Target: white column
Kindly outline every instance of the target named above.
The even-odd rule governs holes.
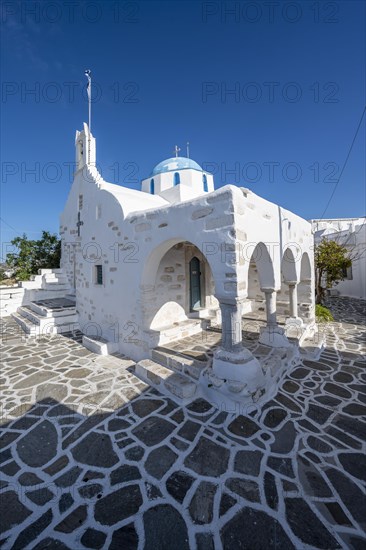
[[[274,289],[263,289],[265,296],[266,312],[267,326],[273,326],[271,327],[277,326],[276,305],[276,293]]]
[[[229,392],[234,391],[227,389],[225,391],[224,386],[232,387],[236,383],[237,398],[239,394],[247,397],[252,395],[260,388],[264,386],[264,376],[260,364],[250,351],[243,346],[242,341],[242,329],[241,306],[242,300],[237,297],[217,297],[219,301],[222,314],[222,339],[221,346],[215,351],[213,360],[212,373],[207,373],[210,380],[210,386],[220,387],[220,391]]]
[[[220,301],[220,306],[222,317],[222,349],[229,352],[234,352],[240,350],[242,347],[242,330],[241,307],[241,302],[234,302],[228,303]]]
[[[290,313],[290,317],[295,318],[299,317],[298,316],[298,310],[297,289],[297,283],[295,282],[290,282],[288,283],[289,289],[289,297]]]
[[[263,288],[262,291],[265,295],[266,311],[266,326],[261,328],[260,333],[259,342],[265,345],[276,348],[283,347],[288,347],[291,345],[286,337],[284,329],[277,324],[276,305],[276,291],[272,288]]]
[[[298,286],[296,281],[289,281],[287,282],[289,289],[289,310],[290,308],[289,316],[286,320],[286,326],[297,330],[299,327],[301,328],[303,324],[302,319],[298,317]],[[301,333],[298,333],[296,337],[300,337]],[[296,336],[296,332],[290,335]]]

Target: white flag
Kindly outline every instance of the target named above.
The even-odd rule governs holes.
[[[89,70],[85,70],[85,76],[86,76],[88,80],[87,89],[88,99],[91,100],[91,71]]]

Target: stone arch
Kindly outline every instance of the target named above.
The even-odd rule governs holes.
[[[281,271],[283,278],[284,282],[298,282],[298,277],[296,267],[296,260],[294,256],[293,251],[288,246],[284,252],[281,263]]]
[[[244,313],[253,313],[259,317],[263,317],[265,313],[265,301],[263,291],[264,288],[274,288],[275,284],[275,279],[273,263],[267,248],[263,243],[258,243],[255,247],[250,257],[247,275],[248,280],[247,287],[247,302],[245,305]]]
[[[288,246],[284,251],[281,262],[281,286],[276,295],[276,300],[277,314],[286,317],[290,316],[290,296],[289,283],[298,283],[299,279],[296,259],[292,249]]]
[[[312,279],[312,269],[310,259],[308,253],[304,252],[301,259],[300,278],[301,281],[307,281]]]
[[[259,283],[261,289],[266,288],[275,288],[275,281],[274,268],[273,263],[267,248],[264,243],[261,242],[256,245],[250,258],[249,265],[248,274],[249,276],[250,266],[251,264],[255,264],[257,269]],[[249,279],[248,281],[248,290],[249,288]]]
[[[207,258],[196,244],[181,238],[174,238],[165,241],[152,250],[145,263],[142,275],[141,284],[142,325],[144,330],[159,332],[165,327],[176,327],[177,339],[180,325],[185,323],[191,316],[189,289],[189,262],[195,257],[201,262],[202,292],[202,307],[217,308],[217,301],[214,297],[215,287],[214,276],[211,267]]]

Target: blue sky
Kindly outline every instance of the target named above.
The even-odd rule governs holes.
[[[215,2],[185,1],[153,2],[76,2],[73,9],[68,2],[5,2],[2,7],[2,182],[2,241],[6,243],[20,232],[37,239],[43,229],[57,232],[59,215],[63,208],[71,183],[75,131],[88,119],[84,69],[91,69],[97,95],[93,104],[92,129],[97,141],[97,160],[105,180],[136,188],[158,162],[171,156],[175,145],[185,154],[185,144],[189,140],[191,157],[215,174],[216,188],[228,183],[246,187],[308,219],[321,217],[348,153],[365,104],[365,3],[361,1],[333,2]],[[325,217],[365,216],[365,118],[343,174]]]

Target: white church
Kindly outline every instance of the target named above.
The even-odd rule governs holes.
[[[150,383],[187,400],[196,391],[221,393],[240,401],[256,400],[277,384],[284,369],[265,368],[242,343],[242,318],[262,310],[266,322],[261,329],[258,342],[277,353],[276,357],[289,357],[292,346],[284,331],[289,324],[304,333],[314,324],[313,236],[310,222],[256,195],[248,189],[230,185],[215,190],[213,177],[190,158],[178,156],[160,162],[142,182],[140,191],[105,182],[96,167],[96,142],[86,123],[83,130],[76,133],[76,172],[60,222],[62,245],[61,269],[39,275],[48,279],[42,288],[50,290],[50,279],[67,286],[75,296],[73,313],[84,336],[83,344],[90,349],[102,353],[122,353],[137,362],[136,374]],[[221,328],[222,339],[210,365],[192,378],[189,364],[162,365],[152,360],[154,349],[200,333],[212,325]],[[22,315],[30,319],[36,308],[30,304],[31,313],[18,312],[15,316],[22,323]],[[286,325],[278,325],[278,313],[287,317]],[[40,303],[38,294],[38,315],[48,303]]]
[[[154,348],[202,331],[208,320],[221,320],[223,343],[213,359],[213,374],[220,378],[246,384],[245,393],[254,393],[266,384],[260,364],[242,345],[242,315],[266,304],[267,325],[259,337],[265,345],[284,348],[290,346],[282,328],[277,325],[276,314],[279,300],[287,302],[288,316],[296,324],[314,322],[314,306],[312,254],[313,240],[310,224],[292,213],[262,199],[246,189],[228,185],[215,191],[213,177],[191,159],[177,156],[160,162],[142,182],[140,191],[105,182],[96,169],[96,143],[85,123],[84,130],[76,133],[76,174],[60,223],[62,242],[62,268],[76,294],[76,304],[80,326],[87,335],[95,333],[106,341],[116,344],[113,348],[137,361],[151,357]],[[148,362],[142,362],[140,372],[150,367]]]

